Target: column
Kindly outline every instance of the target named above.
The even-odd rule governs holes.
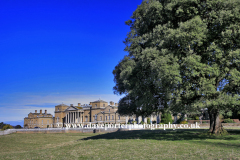
[[[74,112],[74,123],[76,123],[76,112]]]
[[[75,123],[76,115],[74,111],[73,115],[74,113],[74,118],[73,123]]]
[[[72,112],[70,112],[70,124],[72,121]]]
[[[67,123],[67,114],[66,112],[65,119],[65,123]]]
[[[76,123],[78,123],[78,112],[76,112]]]
[[[67,116],[68,114],[67,123],[69,123],[69,112],[68,111]]]
[[[73,123],[75,123],[75,112],[73,112]]]
[[[82,115],[80,111],[80,123],[82,123]]]

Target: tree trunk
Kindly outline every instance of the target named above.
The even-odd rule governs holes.
[[[214,121],[214,117],[211,111],[209,109],[208,111],[210,122],[209,134],[210,133],[214,132],[213,131]]]
[[[227,132],[223,127],[221,121],[220,123],[219,115],[219,111],[217,110],[211,110],[213,111],[209,111],[210,124],[209,133],[216,135],[222,135],[227,134]]]

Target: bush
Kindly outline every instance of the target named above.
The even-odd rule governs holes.
[[[2,130],[10,129],[14,129],[12,128],[14,127],[8,124],[4,126],[3,126]]]
[[[152,124],[156,124],[156,121],[152,121]]]
[[[235,123],[232,119],[228,118],[229,119],[224,119],[223,123]]]
[[[161,123],[168,124],[169,122],[172,123],[173,119],[172,121],[172,117],[170,113],[164,113],[163,115],[162,113],[161,119]]]
[[[199,117],[197,116],[196,115],[195,120],[199,120]]]
[[[18,128],[16,129],[21,128],[22,128],[21,125],[16,125],[15,128]]]
[[[208,122],[204,121],[201,123],[205,124]]]
[[[143,121],[140,122],[143,126],[144,122]]]
[[[185,121],[181,121],[180,124],[188,124],[188,122],[184,120]]]
[[[150,124],[150,118],[147,118],[147,124]]]

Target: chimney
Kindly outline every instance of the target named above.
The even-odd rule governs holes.
[[[118,103],[115,103],[116,108],[118,105]]]
[[[35,110],[35,113],[37,113],[37,110]]]
[[[40,114],[42,114],[42,109],[40,109]]]
[[[110,101],[110,105],[112,105],[113,107],[114,103],[113,101],[112,101]]]
[[[47,114],[47,110],[45,110],[45,114]]]
[[[73,105],[74,104],[70,104],[71,108]]]
[[[79,108],[81,105],[81,103],[78,103]]]

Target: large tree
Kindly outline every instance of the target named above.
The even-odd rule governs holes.
[[[221,134],[224,130],[219,120],[219,112],[228,110],[231,108],[239,106],[240,72],[240,0],[234,0],[144,0],[133,13],[131,19],[125,23],[130,26],[131,31],[127,35],[125,41],[127,54],[119,63],[113,71],[115,84],[114,90],[115,94],[125,94],[132,99],[131,109],[126,109],[134,113],[138,113],[140,108],[142,114],[148,115],[158,110],[161,105],[175,112],[193,112],[203,108],[207,108],[210,116],[210,132],[216,134]],[[125,100],[121,100],[120,107],[124,107]]]

